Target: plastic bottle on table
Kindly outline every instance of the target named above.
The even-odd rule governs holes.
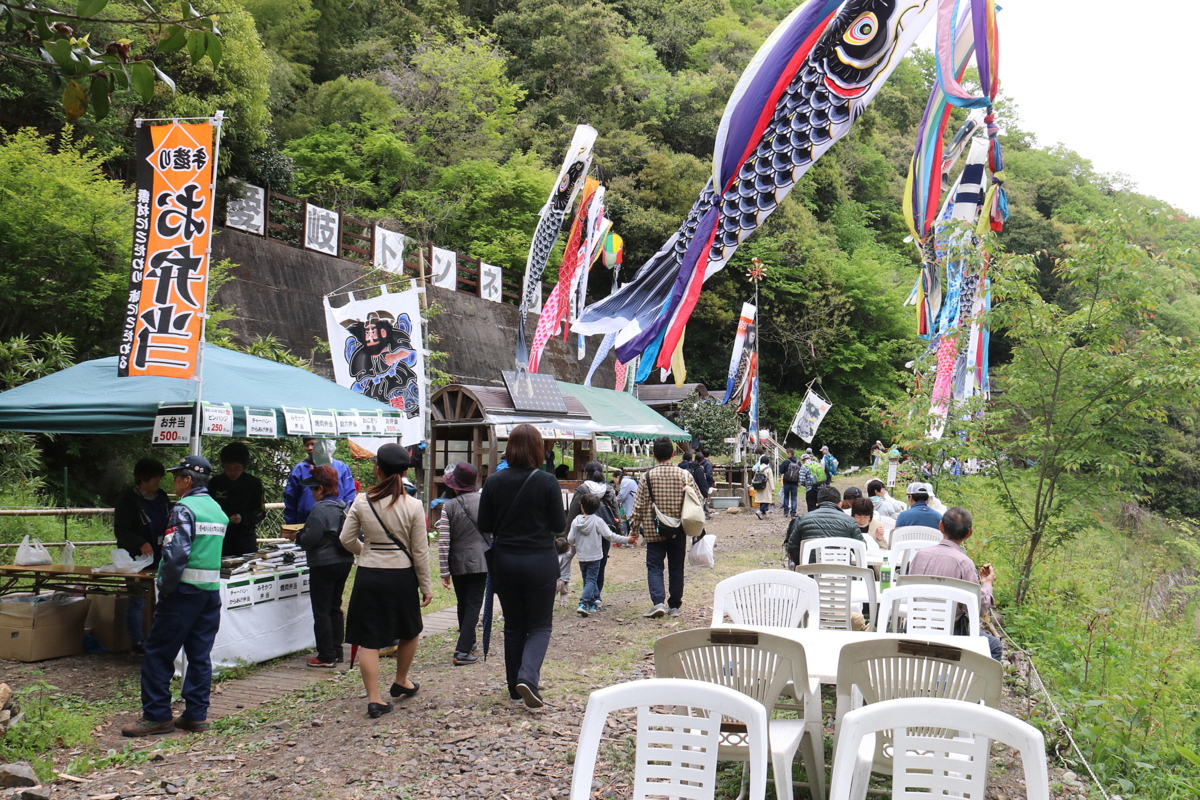
[[[889,561],[889,555],[882,555],[882,563],[880,569],[880,589],[883,590],[890,588],[892,579],[892,567]]]

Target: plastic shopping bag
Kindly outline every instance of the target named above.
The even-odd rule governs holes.
[[[692,539],[692,543],[688,558],[690,566],[711,568],[715,566],[715,549],[716,535],[708,533]]]
[[[133,573],[140,572],[148,568],[153,562],[153,555],[148,555],[140,556],[136,559],[132,557],[123,549],[114,549],[109,552],[112,559],[113,571],[121,573]]]
[[[18,549],[15,564],[22,566],[50,565],[54,563],[50,553],[38,539],[25,536]]]

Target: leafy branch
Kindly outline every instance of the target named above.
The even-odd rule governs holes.
[[[218,26],[219,13],[201,14],[185,0],[180,3],[178,16],[162,13],[147,0],[140,0],[145,12],[139,17],[123,19],[97,17],[107,6],[110,0],[79,0],[74,13],[63,12],[33,1],[22,3],[0,0],[0,59],[30,67],[48,70],[62,85],[62,107],[69,122],[84,117],[90,107],[97,121],[107,116],[114,90],[134,91],[146,104],[152,100],[159,81],[175,91],[175,83],[147,55],[131,55],[132,39],[118,38],[94,46],[90,40],[92,33],[84,33],[71,23],[126,26],[143,33],[153,42],[156,55],[186,50],[193,66],[207,57],[216,69],[224,53]]]

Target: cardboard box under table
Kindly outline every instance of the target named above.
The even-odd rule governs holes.
[[[0,658],[31,662],[78,654],[83,651],[84,624],[88,609],[88,598],[60,593],[48,593],[40,595],[11,595],[0,601]]]

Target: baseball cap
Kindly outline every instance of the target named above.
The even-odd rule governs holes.
[[[212,467],[209,461],[202,456],[190,455],[181,460],[179,464],[175,466],[166,468],[166,472],[188,472],[203,475],[212,475]]]
[[[862,497],[862,492],[860,488],[856,487],[849,487],[844,492],[843,499],[858,499]]]
[[[828,446],[824,446],[821,448],[821,452],[827,452],[829,451],[829,447]]]
[[[933,495],[933,490],[930,484],[922,482],[913,482],[908,485],[906,492],[907,495],[924,494]]]

